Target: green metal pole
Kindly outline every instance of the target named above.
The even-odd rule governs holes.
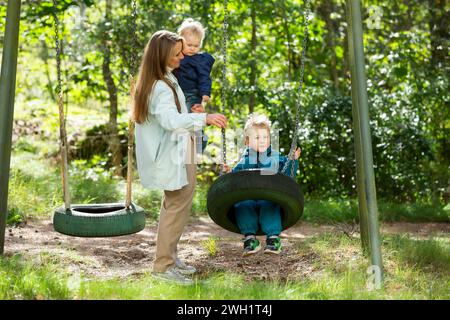
[[[3,255],[7,214],[8,187],[10,166],[11,146],[14,105],[18,47],[18,41],[20,17],[20,8],[21,4],[20,0],[8,0],[4,42],[3,47],[3,54],[0,79],[0,174],[0,255]]]
[[[359,203],[359,209],[361,232],[362,245],[365,250],[369,249],[372,265],[379,268],[381,279],[383,270],[379,234],[378,214],[374,173],[372,147],[369,119],[367,89],[366,84],[365,63],[363,47],[363,37],[360,0],[347,0],[347,14],[350,64],[352,93],[352,104],[355,139],[355,150],[357,166],[357,179]]]
[[[357,178],[358,176],[357,186],[359,205],[359,218],[362,247],[365,253],[369,252],[369,240],[367,204],[365,200],[364,184],[358,182],[364,181],[363,154],[361,138],[360,117],[359,108],[358,95],[358,83],[356,78],[355,49],[353,39],[354,36],[353,31],[352,8],[347,1],[348,40],[348,46],[350,62],[350,68],[352,84],[352,108],[354,136],[355,154],[357,170]]]

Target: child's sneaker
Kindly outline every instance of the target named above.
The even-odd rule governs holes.
[[[243,255],[244,257],[247,256],[255,254],[261,250],[261,246],[259,240],[253,235],[249,235],[251,236],[246,236],[244,240],[244,248]]]
[[[281,250],[281,242],[280,237],[276,236],[271,236],[266,239],[266,245],[264,251],[264,253],[269,254],[280,254]]]

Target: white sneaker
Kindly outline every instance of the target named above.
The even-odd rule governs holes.
[[[164,272],[154,272],[152,273],[153,277],[159,280],[171,282],[182,285],[190,285],[194,284],[194,282],[191,278],[187,277],[179,272],[179,270],[176,266],[172,266]]]
[[[188,265],[187,265],[182,261],[180,259],[176,258],[175,262],[175,266],[176,266],[178,272],[184,275],[191,275],[195,273],[197,271],[195,267]]]

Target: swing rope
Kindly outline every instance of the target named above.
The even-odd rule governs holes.
[[[127,170],[127,181],[126,198],[125,205],[127,209],[131,206],[132,198],[132,184],[133,162],[134,133],[135,124],[130,114],[128,122],[128,139]],[[131,61],[130,84],[130,91],[131,103],[133,99],[135,83],[135,77],[137,66],[137,49],[138,45],[137,32],[137,9],[136,0],[132,0],[132,27],[133,41],[131,53]]]
[[[61,169],[63,192],[63,196],[64,200],[65,210],[70,210],[70,196],[68,180],[68,149],[67,142],[66,123],[64,111],[64,107],[62,83],[61,60],[61,41],[59,37],[59,19],[57,13],[57,0],[53,0],[54,12],[53,11],[54,20],[55,42],[56,47],[57,81],[57,91],[58,95],[57,100],[59,112],[59,119],[60,147],[61,165]]]
[[[64,110],[63,90],[62,86],[61,55],[62,40],[59,34],[60,22],[58,17],[57,0],[53,0],[53,5],[54,31],[55,35],[54,37],[56,49],[57,81],[57,87],[58,97],[57,99],[59,115],[60,148],[61,162],[62,188],[63,188],[64,206],[66,211],[70,211],[70,202],[71,204],[68,175],[68,149],[66,125],[66,120]],[[128,131],[127,182],[125,208],[131,208],[132,190],[133,155],[134,135],[134,123],[130,116],[128,123]],[[137,37],[136,33],[137,27],[136,21],[137,17],[137,11],[136,0],[132,0],[132,22],[133,40],[131,58],[131,73],[130,77],[131,89],[130,91],[133,92],[134,86],[134,75],[136,71],[137,61],[136,51],[137,45]]]

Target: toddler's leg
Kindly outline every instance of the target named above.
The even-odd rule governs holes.
[[[235,212],[237,224],[242,234],[247,235],[251,234],[255,235],[259,228],[258,221],[258,213],[256,209],[256,202],[252,200],[245,200],[247,201],[242,201],[235,204]]]
[[[281,215],[281,209],[279,205],[271,201],[263,200],[258,200],[257,202],[260,207],[260,213],[259,220],[261,227],[262,231],[267,235],[267,237],[274,235],[278,235],[282,232]]]
[[[184,92],[186,100],[186,106],[188,110],[189,113],[191,113],[191,107],[196,104],[201,104],[201,100],[202,101],[197,90],[193,90],[195,91],[188,91]]]
[[[266,241],[266,245],[263,253],[274,254],[278,255],[281,251],[281,241],[279,235],[282,231],[281,216],[281,207],[277,204],[273,202],[264,200],[259,200],[258,203],[260,206],[260,221],[261,227],[263,231],[267,236]]]
[[[201,104],[202,102],[201,96],[200,96],[198,90],[193,90],[195,91],[189,91],[185,92],[186,101],[186,105],[189,113],[192,113],[191,108],[196,104]],[[204,130],[200,130],[202,131],[197,131],[195,132],[196,140],[196,149],[198,154],[202,154],[203,152],[206,147],[208,141],[208,137],[204,134]]]

